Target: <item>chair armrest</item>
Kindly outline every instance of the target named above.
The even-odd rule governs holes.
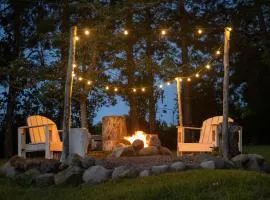
[[[17,128],[19,129],[24,129],[33,128],[45,126],[50,126],[55,124],[41,124],[43,125],[39,125],[27,126],[23,126]]]
[[[65,131],[63,130],[58,130],[59,133],[63,133]]]

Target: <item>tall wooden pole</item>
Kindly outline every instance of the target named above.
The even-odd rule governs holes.
[[[76,45],[77,27],[75,26],[70,28],[70,42],[69,51],[68,62],[66,78],[65,86],[64,107],[63,128],[64,139],[63,140],[63,149],[61,157],[61,162],[65,162],[69,154],[69,137],[71,122],[71,100],[72,96],[73,76],[73,65],[75,62],[75,53]]]
[[[229,103],[229,58],[229,44],[231,28],[227,27],[225,28],[224,37],[224,62],[223,60],[224,66],[224,71],[223,90],[223,119],[222,132],[222,136],[223,154],[224,158],[228,159],[229,153],[229,146],[228,127],[228,123]]]
[[[183,142],[182,140],[184,132],[183,134],[183,112],[182,105],[181,88],[181,80],[178,76],[176,79],[177,85],[177,91],[178,107],[178,118],[179,122],[177,137],[177,156],[180,156],[178,149],[178,146],[179,142]]]

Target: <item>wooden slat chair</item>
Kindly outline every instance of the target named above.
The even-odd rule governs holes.
[[[181,156],[184,152],[211,152],[215,147],[219,147],[219,140],[217,132],[218,123],[219,124],[223,122],[223,116],[215,116],[204,121],[202,126],[201,128],[191,127],[178,127],[178,153],[179,151]],[[185,140],[185,130],[200,130],[200,138],[198,143],[186,143]],[[239,151],[242,151],[242,130],[240,127],[239,136],[239,140],[238,144],[239,148]],[[233,122],[233,119],[229,118],[228,122]]]
[[[60,132],[57,128],[56,124],[51,120],[43,116],[35,115],[36,116],[31,116],[27,118],[27,124],[28,126],[19,127],[18,130],[18,156],[22,157],[26,157],[26,152],[45,151],[45,158],[50,159],[54,158],[53,157],[53,152],[61,152],[63,147],[62,143],[59,136],[59,132]],[[29,132],[30,138],[30,143],[26,145],[26,130],[30,131]]]

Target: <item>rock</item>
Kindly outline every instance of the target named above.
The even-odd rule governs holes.
[[[95,159],[91,157],[88,156],[84,158],[81,160],[81,165],[84,169],[88,169],[90,167],[95,165]]]
[[[260,155],[256,154],[240,154],[232,158],[232,160],[237,168],[242,168],[247,170],[256,171],[262,171],[263,166],[265,161],[264,162],[264,157]]]
[[[111,171],[101,166],[93,166],[86,170],[83,175],[83,180],[85,183],[96,184],[98,183],[102,183],[110,179]]]
[[[260,165],[258,161],[255,157],[251,157],[245,167],[245,169],[252,171],[256,171],[260,172],[261,170],[261,169]]]
[[[248,159],[253,159],[257,161],[260,166],[264,163],[264,157],[262,155],[256,154],[248,154]]]
[[[151,174],[150,170],[147,169],[142,171],[139,173],[140,178],[141,177],[146,177],[151,176]]]
[[[133,156],[137,155],[137,154],[132,146],[129,146],[125,147],[123,152],[121,156]]]
[[[226,160],[222,158],[218,159],[215,160],[215,165],[216,169],[230,169],[235,168],[235,166],[233,162],[229,160]]]
[[[15,156],[11,158],[10,161],[11,166],[15,167],[17,169],[21,170],[26,171],[33,168],[39,168],[40,164],[41,161],[38,159],[27,159],[16,156]]]
[[[207,161],[201,162],[200,166],[202,167],[200,168],[207,169],[215,169],[215,161],[209,160],[211,161]]]
[[[149,141],[149,146],[160,147],[161,145],[161,143],[158,137],[158,135],[151,135]]]
[[[238,168],[242,168],[243,167],[243,163],[244,165],[248,160],[248,155],[246,154],[240,154],[236,156],[231,159],[235,164]]]
[[[176,172],[185,170],[186,167],[184,163],[180,161],[178,161],[173,163],[172,163],[170,167],[171,170]]]
[[[9,161],[7,162],[2,166],[1,165],[0,172],[0,173],[6,176],[6,177],[13,178],[19,174],[21,173],[16,169],[14,168],[16,167],[11,166],[10,162]]]
[[[167,147],[163,147],[161,146],[157,149],[159,150],[159,154],[164,155],[170,155],[171,157],[172,153]]]
[[[26,186],[24,185],[30,185],[34,183],[37,176],[40,175],[40,171],[38,169],[34,168],[32,169],[30,169],[25,172],[20,174],[15,177],[15,180],[18,184]]]
[[[200,162],[211,161],[215,161],[217,158],[214,156],[210,154],[204,153],[198,155],[198,159]]]
[[[73,153],[69,155],[67,159],[66,164],[70,166],[81,166],[81,162],[82,158],[80,155]]]
[[[148,146],[150,147],[146,147],[142,149],[138,152],[140,156],[143,156],[156,155],[158,154],[158,148],[154,146]]]
[[[132,167],[122,166],[118,166],[120,167],[116,167],[113,171],[112,175],[112,179],[127,178],[135,178],[138,174],[136,169]]]
[[[45,187],[49,186],[54,185],[54,174],[52,173],[44,173],[46,174],[42,174],[36,177],[35,182],[36,182],[36,186],[41,187]]]
[[[143,148],[144,148],[144,142],[142,140],[136,139],[132,144],[133,149],[138,152],[140,150]]]
[[[118,147],[120,148],[115,148],[109,156],[108,154],[108,157],[117,158],[121,157],[121,156],[123,153],[125,149],[125,147]]]
[[[169,168],[169,166],[167,165],[161,165],[159,166],[152,166],[151,169],[151,173],[155,175],[167,172]]]
[[[83,169],[77,166],[69,166],[68,168],[63,171],[62,171],[58,173],[54,176],[54,180],[56,185],[62,184],[73,185],[80,185],[78,184],[82,183],[82,179]]]
[[[189,163],[191,164],[186,164],[186,169],[199,169],[200,167],[200,165],[198,164],[193,164]]]
[[[58,172],[59,168],[60,164],[61,165],[60,161],[56,160],[44,159],[46,160],[41,161],[40,163],[40,167],[39,169],[41,173],[50,173],[54,172],[52,173]]]
[[[117,142],[117,146],[118,144],[122,144],[126,146],[127,146],[131,145],[130,141],[129,141],[125,139],[118,139]]]

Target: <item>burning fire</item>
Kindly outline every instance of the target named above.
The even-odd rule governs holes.
[[[125,137],[123,138],[127,140],[132,144],[135,140],[139,139],[137,140],[139,140],[143,141],[144,145],[144,147],[148,147],[147,138],[146,140],[147,135],[142,131],[136,131],[134,135]]]

